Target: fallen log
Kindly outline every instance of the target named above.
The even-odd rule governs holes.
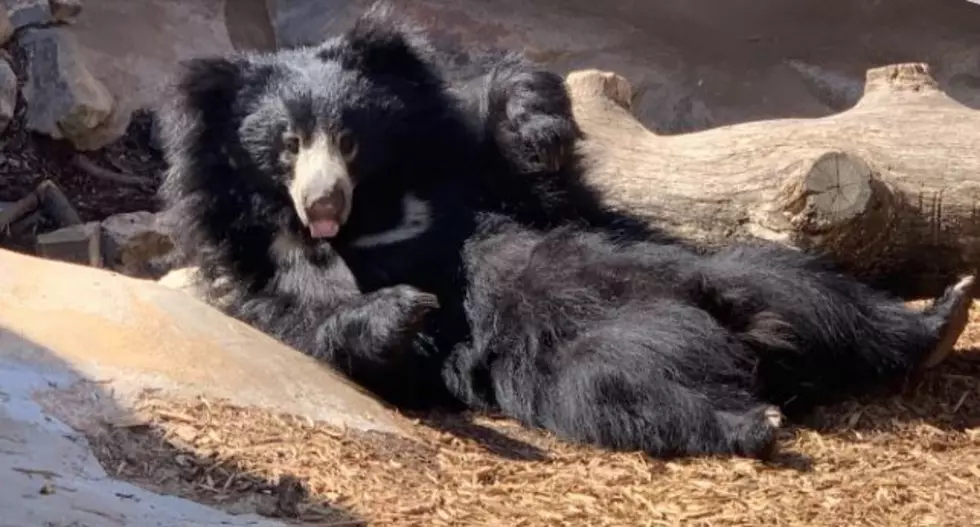
[[[604,192],[607,203],[634,211],[679,237],[710,247],[739,239],[762,238],[801,248],[827,251],[843,268],[864,280],[909,298],[935,294],[956,275],[980,267],[980,224],[977,201],[980,196],[980,111],[965,107],[941,92],[924,64],[899,64],[868,70],[864,96],[854,107],[838,114],[818,119],[785,119],[746,123],[675,136],[658,135],[648,130],[630,113],[631,85],[618,74],[593,70],[572,72],[566,79],[572,94],[576,117],[587,137],[581,149],[590,167],[590,179]]]

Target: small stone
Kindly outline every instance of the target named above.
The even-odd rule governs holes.
[[[10,123],[13,119],[16,105],[18,88],[16,75],[8,62],[0,57],[0,133],[6,130]]]
[[[4,46],[8,42],[15,32],[15,28],[10,18],[7,8],[0,4],[0,46]]]
[[[49,4],[52,17],[59,22],[73,22],[82,11],[82,4],[81,0],[50,0]]]
[[[157,277],[169,270],[168,259],[173,255],[175,246],[165,226],[154,213],[144,211],[112,215],[102,221],[103,245],[103,257],[106,267],[127,275],[140,278]]]
[[[37,236],[37,254],[42,257],[72,263],[86,265],[94,267],[102,267],[101,248],[101,228],[99,222],[89,222],[89,223],[67,227]]]
[[[96,149],[117,139],[126,129],[119,130],[122,121],[128,122],[128,115],[117,113],[114,117],[115,105],[114,98],[102,82],[95,78],[89,70],[78,43],[73,34],[64,28],[49,27],[38,29],[28,29],[17,39],[28,59],[28,81],[24,88],[23,93],[27,106],[26,125],[29,130],[47,135],[55,139],[68,139],[78,148],[87,150]]]

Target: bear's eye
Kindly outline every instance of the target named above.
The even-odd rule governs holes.
[[[358,150],[358,145],[352,134],[348,132],[341,132],[337,137],[337,146],[340,153],[343,157],[345,161],[350,162],[355,158]]]
[[[300,147],[300,140],[298,136],[294,134],[288,133],[283,136],[283,142],[284,150],[288,153],[292,155],[297,155],[299,151]]]

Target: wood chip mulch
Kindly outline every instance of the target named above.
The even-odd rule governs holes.
[[[429,416],[415,425],[418,441],[341,430],[301,418],[236,407],[222,401],[174,401],[149,393],[141,399],[136,423],[117,423],[90,437],[98,457],[111,474],[151,487],[235,511],[254,511],[291,522],[318,525],[490,525],[513,526],[577,525],[616,526],[722,525],[843,526],[976,525],[980,517],[980,308],[976,307],[957,354],[903,395],[854,401],[821,411],[807,427],[786,429],[780,461],[768,464],[742,459],[650,460],[637,453],[614,453],[563,443],[544,433],[524,429],[509,420],[485,417]]]

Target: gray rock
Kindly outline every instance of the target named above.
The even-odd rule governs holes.
[[[37,236],[37,255],[50,259],[95,267],[102,267],[100,226],[97,221],[83,224],[69,226]]]
[[[81,0],[50,0],[49,3],[52,16],[57,22],[73,22],[81,12],[83,7]]]
[[[54,23],[55,19],[52,15],[51,8],[48,0],[2,0],[9,12],[10,19],[14,28],[18,30],[28,27],[35,27]]]
[[[11,20],[7,9],[4,5],[0,4],[0,46],[4,46],[10,39],[13,36],[15,29]]]
[[[57,139],[68,139],[79,150],[93,150],[115,141],[123,134],[130,116],[116,110],[113,97],[107,89],[89,70],[74,35],[67,28],[50,27],[37,29],[28,29],[17,39],[28,60],[28,81],[24,89],[24,96],[27,103],[27,128]]]
[[[0,133],[6,130],[14,116],[17,97],[17,78],[9,63],[4,59],[0,57]]]
[[[143,278],[160,276],[169,270],[169,263],[175,248],[166,225],[158,219],[156,214],[145,211],[112,215],[102,221],[103,243],[103,258],[106,267],[130,276]]]

